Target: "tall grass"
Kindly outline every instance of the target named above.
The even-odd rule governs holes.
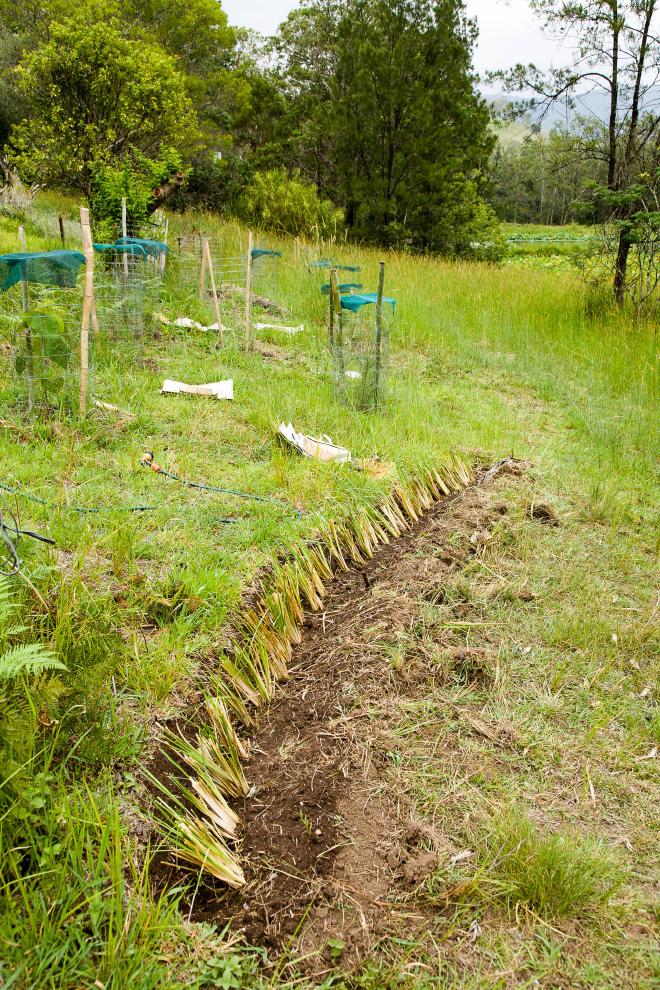
[[[116,990],[187,986],[172,977],[172,965],[165,962],[166,941],[173,936],[178,923],[176,898],[153,895],[145,869],[136,867],[120,823],[118,807],[106,786],[94,792],[83,785],[74,786],[60,774],[51,774],[22,798],[21,818],[23,825],[20,833],[10,828],[6,810],[0,825],[0,979],[2,986],[16,990],[44,990],[59,987],[102,986]]]

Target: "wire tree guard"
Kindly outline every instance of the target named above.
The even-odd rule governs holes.
[[[327,288],[329,304],[328,324],[330,345],[333,361],[333,376],[336,394],[342,401],[360,410],[376,410],[384,405],[385,397],[390,334],[395,308],[396,300],[383,296],[385,265],[382,261],[379,265],[378,289],[376,293],[359,293],[352,290],[361,287],[358,283],[339,283],[337,271],[334,267],[330,272],[330,282]]]
[[[207,312],[211,307],[215,321],[210,328],[217,331],[219,344],[224,343],[224,332],[229,324],[237,328],[242,325],[244,347],[250,350],[253,339],[253,306],[272,301],[277,289],[277,271],[275,263],[282,253],[268,248],[255,246],[253,233],[248,231],[247,250],[228,254],[223,238],[206,235],[197,230],[177,237],[173,268],[178,287],[198,285],[198,305],[194,306],[190,300],[191,311],[181,315],[198,319],[203,323],[208,319]]]
[[[86,304],[81,295],[78,279],[80,268],[86,267],[85,285],[93,281],[93,266],[89,272],[89,257],[81,252],[64,250],[28,252],[25,231],[21,226],[18,233],[22,252],[0,256],[0,290],[6,295],[2,322],[13,331],[14,394],[19,401],[24,397],[29,413],[37,406],[53,411],[72,412],[76,405],[82,414],[86,409],[89,389],[90,363],[89,325],[92,320],[93,307]],[[89,317],[85,329],[85,313]]]
[[[123,198],[122,205],[121,235],[113,243],[94,243],[94,250],[98,256],[96,287],[97,302],[104,328],[103,342],[112,344],[112,348],[104,348],[104,355],[141,361],[143,354],[145,311],[157,309],[160,305],[163,278],[168,254],[167,238],[168,222],[142,224],[139,228],[131,229],[127,223],[126,202]],[[164,239],[155,239],[161,233]]]
[[[95,290],[97,307],[103,330],[100,352],[104,357],[140,361],[143,353],[146,267],[146,254],[141,246],[133,244],[97,244],[93,245],[96,258]]]

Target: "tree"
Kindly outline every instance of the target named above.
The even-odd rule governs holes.
[[[0,0],[0,146],[7,137],[9,124],[17,122],[26,112],[16,85],[13,69],[30,52],[51,40],[53,31],[61,24],[75,22],[82,29],[104,24],[119,31],[123,38],[158,47],[175,59],[177,69],[184,78],[187,93],[196,110],[205,144],[211,152],[226,145],[228,134],[236,117],[244,112],[249,98],[249,87],[241,73],[236,30],[228,26],[227,18],[218,0],[79,0],[74,4],[66,0]]]
[[[521,140],[508,138],[505,132],[501,137],[493,157],[489,199],[500,219],[511,222],[563,225],[572,221],[595,223],[598,218],[594,194],[590,185],[601,183],[605,178],[603,165],[584,152],[585,132],[555,128],[548,135],[529,133]]]
[[[476,94],[470,59],[477,29],[466,17],[462,0],[308,0],[282,25],[277,43],[283,84],[289,108],[282,121],[289,135],[291,162],[315,183],[321,192],[345,207],[347,223],[354,236],[378,243],[467,255],[485,216],[481,192],[493,142],[486,103]]]
[[[10,138],[13,149],[11,158],[21,174],[30,180],[76,188],[89,197],[95,167],[123,160],[135,150],[156,159],[163,145],[178,149],[189,148],[196,138],[196,117],[182,78],[172,58],[157,47],[124,38],[117,29],[102,23],[90,27],[70,22],[64,25],[51,25],[48,41],[24,57],[17,70],[20,88],[28,108],[28,116],[13,127]]]
[[[653,29],[658,0],[530,0],[530,6],[543,20],[546,29],[558,32],[564,43],[573,43],[577,54],[576,65],[543,73],[534,65],[518,65],[512,70],[498,74],[510,91],[531,90],[536,96],[536,104],[543,110],[560,98],[572,99],[587,87],[605,92],[608,104],[607,121],[601,140],[594,142],[592,133],[584,144],[585,151],[606,164],[606,179],[600,198],[611,207],[611,220],[617,224],[618,239],[613,268],[613,294],[619,305],[623,302],[627,287],[628,263],[636,226],[632,219],[639,213],[640,202],[628,192],[638,188],[640,174],[654,172],[660,160],[658,144],[660,121],[656,105],[645,108],[645,97],[657,82],[660,74],[660,43]]]

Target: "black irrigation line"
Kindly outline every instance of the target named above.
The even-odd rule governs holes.
[[[0,563],[0,575],[8,577],[19,573],[22,563],[17,550],[16,544],[20,536],[26,536],[46,544],[54,545],[55,541],[38,533],[28,530],[24,530],[19,527],[17,519],[4,496],[0,494],[0,543],[4,544],[4,550],[7,555],[10,566],[9,571],[4,568],[4,561]],[[5,522],[5,516],[8,516],[11,522]]]
[[[9,506],[4,496],[0,494],[0,543],[4,545],[11,569],[7,571],[0,565],[0,574],[6,576],[14,575],[20,571],[21,562],[16,546],[17,539],[21,534],[54,546],[55,541],[32,531],[20,529],[15,515]],[[162,505],[76,506],[50,502],[40,497],[0,482],[0,490],[17,497],[25,499],[55,512],[64,510],[80,515],[95,515],[107,512],[118,512],[137,513],[157,511]],[[203,484],[183,479],[155,464],[152,452],[147,452],[141,460],[141,464],[170,479],[196,490],[235,496],[269,504],[274,504],[287,509],[293,509],[288,504],[272,496],[261,496],[238,490]],[[236,524],[241,520],[234,518],[221,517],[218,522],[229,525]],[[303,512],[293,508],[297,518],[302,518]],[[5,522],[5,515],[11,519],[10,523]]]
[[[294,512],[297,518],[302,518],[303,513],[299,510],[294,508],[284,501],[273,496],[262,496],[238,490],[209,485],[184,479],[173,473],[166,470],[156,463],[152,451],[146,451],[140,462],[143,466],[150,468],[156,473],[191,488],[198,490],[231,495],[264,503],[275,504]]]
[[[59,503],[52,503],[39,497],[12,487],[0,482],[0,489],[15,496],[21,497],[47,508],[56,511],[67,511],[82,514],[96,514],[104,512],[124,511],[130,513],[151,511],[155,511],[162,506],[145,505],[127,506],[71,506]]]

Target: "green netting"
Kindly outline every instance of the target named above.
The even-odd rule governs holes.
[[[156,258],[168,253],[168,246],[163,242],[135,237],[121,237],[115,242],[119,245],[129,244],[138,245],[143,248],[147,255]]]
[[[360,266],[344,265],[338,263],[330,259],[321,259],[311,263],[311,268],[330,269],[335,269],[339,271],[359,272],[361,270]]]
[[[121,244],[117,243],[94,243],[93,245],[95,252],[103,254],[114,254],[129,255],[146,258],[148,254],[142,245],[130,243]]]
[[[352,312],[357,312],[363,307],[377,302],[377,293],[369,293],[367,294],[358,294],[342,296],[341,301],[341,307]],[[388,297],[383,297],[381,302],[390,305],[394,309],[396,305],[396,299]]]
[[[253,249],[251,254],[253,263],[251,279],[252,291],[255,295],[263,297],[269,300],[271,304],[277,305],[279,296],[281,271],[279,262],[282,257],[282,251],[262,247]]]
[[[282,257],[282,252],[276,250],[256,248],[252,250],[252,256],[253,260],[258,258],[267,256],[276,257]]]
[[[57,251],[32,253],[15,253],[0,256],[0,291],[5,291],[20,282],[28,282],[72,288],[76,286],[77,275],[81,266],[85,264],[85,257],[81,252],[61,250]]]
[[[348,293],[355,289],[362,289],[363,287],[362,283],[342,283],[338,285],[339,293]],[[321,286],[321,291],[323,295],[329,295],[331,287],[329,283],[327,283]]]

